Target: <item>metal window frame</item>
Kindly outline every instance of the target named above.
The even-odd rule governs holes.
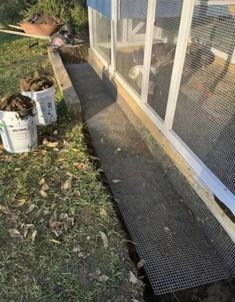
[[[111,15],[111,72],[113,76],[114,74],[116,69],[116,65],[117,43],[117,31],[118,13],[118,5],[119,1],[117,0],[112,0]]]
[[[173,68],[169,93],[166,112],[165,119],[165,124],[168,129],[171,130],[173,125],[177,103],[183,71],[187,49],[188,43],[190,36],[191,27],[196,0],[189,0],[191,1],[184,0],[183,4],[180,24],[177,44],[176,51]]]
[[[148,2],[147,20],[146,33],[145,39],[144,60],[144,67],[145,65],[142,82],[141,97],[141,102],[143,103],[147,103],[148,99],[149,82],[151,65],[152,48],[154,31],[155,14],[157,5],[157,0],[153,0]]]
[[[160,117],[151,107],[147,102],[150,70],[151,56],[153,36],[153,17],[155,20],[155,11],[157,0],[149,0],[148,9],[144,62],[145,68],[143,78],[141,96],[135,90],[116,69],[117,26],[118,16],[118,0],[112,0],[114,4],[112,10],[112,21],[113,22],[111,33],[112,38],[111,49],[111,63],[108,63],[102,55],[94,47],[94,43],[95,39],[93,30],[93,19],[89,25],[91,34],[91,46],[98,58],[104,66],[114,77],[147,115],[171,144],[184,159],[190,167],[197,181],[210,192],[216,195],[235,215],[235,196],[215,175],[181,139],[172,129],[182,73],[187,49],[187,45],[190,35],[191,24],[195,5],[198,3],[198,0],[184,0],[175,58],[171,80],[165,122]],[[207,203],[208,208],[212,211],[216,218],[221,222],[221,218],[213,211],[213,207]],[[89,10],[89,20],[93,18],[91,7]],[[229,233],[229,229],[224,225],[225,230]]]
[[[94,46],[94,35],[93,35],[94,33],[93,12],[92,8],[88,7],[88,13],[89,29],[89,35],[90,47],[93,48]]]

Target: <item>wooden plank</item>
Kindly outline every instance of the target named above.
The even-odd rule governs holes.
[[[18,30],[22,30],[23,31],[22,27],[20,26],[13,25],[9,24],[8,26],[11,28],[18,29]]]
[[[48,48],[49,59],[50,59],[56,79],[61,91],[63,94],[64,98],[67,108],[69,114],[79,119],[81,118],[81,106],[80,101],[75,90],[67,72],[65,68],[61,58],[58,52],[54,53],[52,53],[50,48]]]
[[[24,32],[13,31],[0,29],[0,32],[2,32],[6,34],[20,35],[21,36],[35,38],[47,40],[51,39],[50,38],[50,36],[37,35],[22,33]]]

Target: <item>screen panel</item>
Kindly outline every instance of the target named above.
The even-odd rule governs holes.
[[[165,116],[172,73],[174,61],[175,53],[179,30],[182,7],[182,1],[170,0],[166,1],[162,0],[157,0],[156,14],[154,28],[154,34],[152,46],[151,66],[149,83],[148,100],[149,105],[154,109],[163,120]]]
[[[195,8],[186,58],[183,71],[173,128],[176,133],[186,144],[227,187],[231,192],[235,193],[235,81],[235,14],[235,6],[217,5],[207,5],[204,0],[201,5],[197,5]]]
[[[141,94],[141,90],[144,67],[143,65],[144,61],[144,51],[146,34],[146,30],[147,8],[148,1],[143,1],[139,0],[135,1],[135,5],[133,7],[133,0],[120,0],[120,6],[121,12],[123,11],[126,13],[121,14],[118,23],[117,28],[118,32],[117,39],[117,70],[122,77],[135,89],[138,94]],[[142,11],[138,18],[134,18],[128,17],[131,13],[131,9],[133,10]],[[128,7],[128,10],[125,12],[124,8]]]
[[[111,61],[111,23],[110,19],[106,18],[105,16],[94,10],[93,11],[93,21],[94,27],[93,25],[94,37],[94,47],[102,56],[106,61],[108,63],[112,62]]]

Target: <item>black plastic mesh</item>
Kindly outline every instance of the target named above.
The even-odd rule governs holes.
[[[109,183],[111,190],[138,251],[139,257],[145,261],[144,267],[154,290],[156,294],[163,294],[197,286],[228,278],[234,274],[235,265],[234,261],[235,247],[223,229],[200,199],[196,201],[190,196],[181,196],[175,189],[170,180],[165,174],[160,162],[156,161],[149,151],[143,140],[134,128],[116,102],[116,98],[109,95],[103,83],[95,74],[87,64],[72,66],[69,71],[82,104],[84,117],[94,145]],[[120,179],[119,183],[114,182],[113,179]]]
[[[235,142],[234,138],[235,128],[235,58],[234,54],[235,42],[235,17],[233,16],[234,6],[206,6],[204,0],[204,5],[196,6],[191,30],[191,34],[180,89],[173,128],[176,133],[222,182],[235,194]]]

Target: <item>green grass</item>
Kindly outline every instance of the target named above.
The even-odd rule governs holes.
[[[27,77],[33,73],[35,69],[44,69],[48,70],[49,66],[49,62],[44,58],[47,54],[46,43],[48,43],[44,41],[40,41],[39,46],[34,47],[29,50],[29,46],[36,42],[34,39],[30,39],[20,38],[16,36],[8,36],[0,34],[0,93],[0,97],[13,92],[20,90],[19,86],[19,82],[23,77]]]
[[[29,154],[17,155],[10,155],[0,150],[0,247],[0,302],[36,301],[55,302],[118,301],[122,302],[140,298],[141,288],[139,284],[132,284],[129,280],[129,271],[136,272],[128,257],[125,239],[108,194],[99,180],[99,172],[94,166],[88,153],[81,125],[65,115],[59,117],[58,124],[40,130],[40,141],[46,138],[50,141],[54,141],[59,144],[53,148],[41,144],[38,149]],[[0,94],[12,93],[19,88],[19,79],[32,73],[35,68],[49,68],[49,64],[44,43],[29,52],[27,39],[10,39],[0,40]],[[43,178],[48,187],[47,196],[43,197],[40,191],[41,187],[39,183]],[[109,247],[105,248],[99,231],[103,232],[108,236]],[[62,224],[66,221],[66,216],[74,220],[74,225],[68,224]],[[67,181],[67,190],[62,189]],[[12,232],[16,234],[16,238],[12,238]],[[72,179],[71,187],[68,181]],[[37,236],[33,241],[33,234]]]

